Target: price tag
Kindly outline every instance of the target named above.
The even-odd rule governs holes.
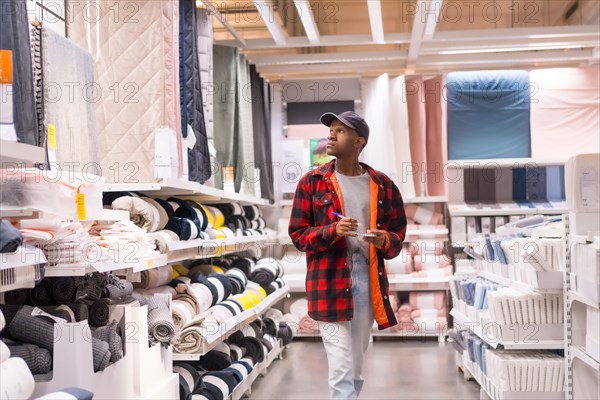
[[[150,258],[151,259],[146,259],[146,267],[147,269],[151,269],[154,268],[154,259]]]
[[[48,147],[53,150],[56,150],[57,146],[56,137],[56,130],[55,125],[51,124],[48,124]]]
[[[76,197],[77,213],[79,220],[85,220],[86,218],[85,199],[85,195],[82,193],[77,193]]]

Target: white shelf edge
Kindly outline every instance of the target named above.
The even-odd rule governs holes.
[[[552,165],[564,165],[568,159],[564,157],[548,157],[546,158],[510,158],[488,159],[475,159],[471,160],[467,159],[455,160],[448,160],[446,164],[446,168],[479,168],[484,167],[491,168],[492,166],[503,167],[547,166]]]
[[[220,325],[218,331],[214,335],[209,335],[205,338],[206,342],[202,353],[179,353],[173,352],[173,361],[183,361],[198,360],[209,351],[225,340],[233,333],[240,328],[241,324],[246,323],[250,323],[255,320],[273,305],[285,297],[289,291],[288,287],[284,286],[269,295],[257,305],[239,314]]]
[[[448,230],[449,229],[446,228],[442,229],[425,229],[407,230],[406,235],[407,237],[412,236],[435,236],[448,235]]]
[[[429,203],[441,203],[449,201],[447,196],[415,196],[417,197],[403,199],[404,204],[408,204]]]
[[[0,140],[0,163],[2,168],[8,168],[14,164],[18,164],[17,167],[33,167],[34,164],[42,164],[46,162],[46,153],[45,148],[23,143],[4,140]]]
[[[9,206],[2,205],[0,208],[0,218],[14,217],[21,218],[27,217],[32,218],[37,218],[38,210],[31,208],[25,208]]]
[[[50,277],[78,276],[82,276],[87,273],[96,272],[105,272],[119,270],[127,270],[131,269],[135,272],[156,268],[167,265],[167,254],[157,254],[147,257],[143,257],[139,259],[123,262],[110,262],[106,261],[69,264],[64,264],[45,268],[45,276]]]
[[[479,269],[477,275],[482,278],[496,283],[503,286],[512,287],[520,291],[528,293],[532,292],[551,293],[555,293],[559,292],[562,293],[562,288],[553,288],[549,289],[539,288],[527,283],[509,278],[493,273],[489,271]]]
[[[579,359],[592,368],[596,371],[600,373],[600,362],[595,360],[582,349],[577,346],[571,346],[569,350],[571,357],[571,363],[574,357]]]
[[[570,304],[571,304],[575,301],[579,302],[596,309],[600,309],[600,303],[595,303],[593,300],[586,297],[581,294],[571,290],[569,293]]]
[[[13,253],[0,253],[0,270],[13,269],[36,265],[42,263],[46,263],[47,260],[42,250],[38,248],[25,248],[21,246]]]
[[[252,243],[261,244],[271,241],[279,243],[277,235],[261,235],[259,236],[243,236],[232,238],[207,240],[201,239],[195,239],[186,241],[184,240],[176,241],[167,243],[168,254],[177,251],[194,249],[195,248],[207,248],[211,247],[218,248]]]

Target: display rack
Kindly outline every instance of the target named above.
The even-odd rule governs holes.
[[[450,288],[449,284],[450,280],[450,277],[428,278],[415,278],[408,275],[399,275],[388,275],[390,291],[448,291]]]
[[[41,279],[40,264],[44,264],[47,260],[42,250],[35,248],[28,248],[23,246],[18,248],[16,252],[12,253],[0,253],[0,293],[23,288],[33,288],[36,280]]]
[[[46,164],[46,150],[42,147],[12,141],[0,140],[0,164],[2,169],[21,168],[30,168],[37,164]]]
[[[187,361],[198,360],[204,355],[228,338],[232,334],[240,329],[245,324],[249,324],[260,316],[275,304],[281,300],[288,294],[289,290],[287,286],[282,287],[269,295],[257,305],[243,312],[224,322],[215,329],[207,329],[205,334],[201,352],[192,354],[186,353],[174,353],[172,358],[176,361]]]
[[[135,259],[111,260],[106,261],[90,262],[71,264],[65,264],[54,266],[46,267],[45,277],[83,276],[88,273],[97,272],[108,272],[118,270],[133,270],[133,272],[138,272],[155,268],[167,265],[167,256],[163,254],[157,254],[152,256]]]
[[[167,243],[167,255],[169,263],[185,260],[191,260],[221,256],[238,252],[241,252],[256,248],[263,248],[270,245],[279,244],[277,235],[262,235],[260,236],[247,236],[223,239],[208,240],[200,239],[196,239],[185,241],[176,241]]]
[[[404,204],[410,204],[423,203],[421,204],[430,203],[444,203],[448,201],[448,200],[447,196],[418,196],[416,197],[403,199]]]

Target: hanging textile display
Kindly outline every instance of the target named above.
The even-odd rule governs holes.
[[[197,8],[194,0],[180,0],[179,7],[180,34],[179,47],[180,97],[182,113],[183,136],[187,139],[189,180],[204,183],[211,175],[210,161],[204,116],[199,59],[196,13]],[[191,133],[195,138],[187,138]]]
[[[445,81],[441,75],[434,78],[425,80],[424,79],[422,88],[424,96],[426,123],[426,153],[425,176],[428,196],[442,196],[446,195],[446,181],[444,178],[444,168],[447,161],[443,150],[446,146],[446,142],[443,128],[445,117],[443,113],[442,104],[444,101],[442,94],[442,89]]]
[[[8,99],[2,101],[2,111],[1,121],[3,125],[15,125],[8,133],[3,128],[3,140],[13,140],[32,145],[38,145],[38,127],[35,101],[34,96],[34,87],[29,27],[26,2],[19,0],[3,0],[0,9],[0,18],[2,26],[2,34],[0,34],[0,58],[3,72],[0,81],[2,96]]]
[[[417,196],[422,196],[426,195],[426,189],[425,178],[423,168],[426,164],[426,112],[425,107],[421,99],[422,93],[421,93],[423,82],[421,76],[410,76],[405,78],[406,82],[406,96],[408,112],[408,117],[410,144],[411,159],[414,167],[414,172],[412,176],[415,188],[415,192]]]
[[[254,161],[257,167],[260,171],[260,183],[261,197],[272,200],[274,199],[272,158],[270,119],[269,84],[257,73],[255,65],[250,65],[250,71],[252,94],[251,98],[252,106],[252,117],[254,137]]]
[[[253,195],[255,174],[253,132],[251,92],[250,66],[244,55],[238,54],[237,59],[237,73],[238,77],[237,81],[236,100],[237,109],[236,116],[236,135],[237,147],[234,161],[235,181],[235,191],[246,194]]]
[[[526,158],[530,156],[530,111],[529,78],[527,71],[479,71],[475,72],[454,72],[447,75],[448,126],[448,156],[449,160],[464,159],[511,158]]]
[[[177,55],[179,37],[178,30],[179,13],[178,3],[168,0],[145,0],[136,2],[135,22],[128,18],[86,18],[86,2],[67,0],[66,5],[71,14],[67,21],[67,30],[69,38],[91,53],[95,63],[96,88],[94,101],[98,126],[100,159],[103,174],[109,182],[147,182],[154,181],[159,160],[170,162],[166,169],[172,172],[172,177],[181,176],[182,157],[181,152],[182,147],[179,93],[179,61]],[[110,15],[110,7],[114,6],[106,2],[94,1],[95,6],[102,15]],[[155,130],[167,127],[167,135],[155,136]],[[157,152],[167,152],[161,156],[157,159]]]
[[[213,129],[213,94],[216,89],[213,84],[213,33],[212,14],[209,9],[204,7],[196,8],[196,19],[197,47],[199,60],[201,87],[204,111],[204,117],[207,136],[210,142],[214,137]]]

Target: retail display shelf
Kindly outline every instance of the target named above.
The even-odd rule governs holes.
[[[23,288],[33,288],[35,285],[35,281],[41,278],[40,265],[46,262],[46,258],[41,249],[20,247],[15,253],[4,253],[0,254],[0,293]]]
[[[187,361],[198,360],[203,356],[225,340],[233,333],[240,329],[243,324],[248,324],[255,320],[275,304],[284,298],[288,294],[289,290],[287,286],[284,286],[269,295],[257,305],[243,312],[224,322],[217,327],[209,327],[205,329],[204,340],[202,344],[202,351],[199,353],[173,353],[173,360],[178,361]]]
[[[282,235],[278,236],[278,243],[281,245],[292,245],[293,243],[291,238],[287,235]]]
[[[163,254],[159,254],[151,256],[134,259],[112,260],[93,262],[89,262],[70,264],[61,264],[45,268],[45,277],[82,276],[88,273],[97,272],[106,272],[118,270],[127,270],[132,269],[134,273],[160,267],[167,264],[167,255]]]
[[[564,157],[548,157],[544,158],[511,158],[489,159],[475,159],[471,160],[467,159],[461,160],[449,160],[446,165],[447,168],[482,168],[505,167],[531,167],[540,166],[563,165],[566,163],[567,159]]]
[[[476,217],[493,216],[500,216],[523,215],[527,215],[538,214],[537,208],[517,208],[495,209],[476,209],[454,208],[449,206],[450,217],[465,217],[472,216]]]
[[[389,285],[390,291],[426,291],[449,290],[450,277],[420,278],[411,277],[410,275],[396,275],[388,275]]]
[[[26,208],[2,205],[0,208],[0,218],[18,218],[22,219],[29,218],[38,218],[39,214],[38,210],[31,208]]]
[[[0,163],[2,169],[19,168],[29,168],[34,166],[34,164],[41,164],[46,163],[46,153],[45,148],[13,141],[0,140]]]
[[[239,400],[251,392],[251,387],[258,377],[266,374],[267,370],[277,358],[281,358],[283,351],[285,348],[278,340],[263,362],[256,365],[252,371],[243,381],[238,384],[226,400]]]
[[[274,235],[263,235],[259,236],[243,236],[231,238],[210,240],[199,239],[175,241],[167,243],[167,250],[169,251],[186,250],[196,248],[217,248],[237,245],[254,243],[259,244],[265,244],[268,242],[278,243],[278,237]]]
[[[564,342],[563,338],[558,338],[546,339],[546,334],[548,338],[558,333],[562,334],[563,324],[552,324],[538,325],[534,324],[514,325],[503,325],[493,322],[483,324],[470,318],[455,307],[451,310],[450,315],[454,317],[454,322],[462,327],[466,328],[473,332],[494,349],[501,348],[509,350],[539,350],[564,349]]]
[[[407,230],[406,237],[432,237],[439,236],[448,235],[448,229],[444,228],[440,228],[438,229],[425,229]]]
[[[531,271],[532,280],[538,284],[534,285],[527,283],[485,270],[478,270],[478,276],[503,286],[512,287],[520,291],[525,292],[542,291],[546,293],[549,292],[562,292],[563,273],[559,271],[545,272],[535,271]]]
[[[496,233],[500,235],[504,235],[523,236],[539,238],[563,238],[565,233],[564,228],[543,228],[539,227],[527,228],[519,228],[502,226],[496,229]]]
[[[282,199],[284,200],[280,200],[279,205],[282,207],[288,207],[292,206],[293,202],[293,199]]]
[[[587,297],[581,294],[574,291],[569,291],[569,300],[571,305],[574,301],[575,301],[579,302],[594,308],[599,309],[600,309],[600,303],[595,302]]]
[[[577,358],[579,359],[592,368],[596,371],[600,373],[600,362],[596,361],[581,348],[577,346],[570,346],[569,350],[571,358],[571,363],[573,358]]]
[[[269,200],[239,193],[231,192],[204,185],[194,182],[176,179],[165,178],[157,182],[141,183],[109,183],[103,185],[103,191],[107,192],[122,191],[153,192],[152,194],[159,197],[168,196],[192,196],[197,200],[207,202],[221,202],[232,201],[246,204],[265,205],[270,205]]]
[[[440,203],[449,201],[447,196],[415,196],[417,197],[403,199],[403,202],[406,204],[430,203]]]

